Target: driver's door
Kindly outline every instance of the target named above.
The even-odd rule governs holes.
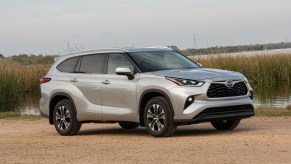
[[[136,101],[136,89],[138,80],[139,78],[137,73],[134,79],[130,80],[124,75],[117,75],[114,70],[118,67],[126,67],[130,68],[133,73],[134,71],[134,67],[126,56],[123,54],[115,53],[117,54],[109,54],[108,59],[107,69],[107,73],[103,76],[101,84],[101,96],[102,104],[103,120],[111,120],[120,121],[118,120],[127,121],[137,121],[138,109]]]

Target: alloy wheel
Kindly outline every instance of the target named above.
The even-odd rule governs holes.
[[[149,126],[152,130],[153,131],[158,132],[162,130],[164,128],[165,124],[165,112],[163,108],[159,105],[158,104],[154,104],[151,106],[150,107],[147,112],[147,119]]]
[[[61,130],[63,131],[64,130],[68,129],[70,125],[71,118],[70,117],[70,113],[68,109],[64,106],[59,106],[59,107],[56,112],[56,117],[57,127]]]

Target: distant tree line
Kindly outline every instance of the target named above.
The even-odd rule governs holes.
[[[168,47],[182,52],[186,55],[199,55],[203,54],[204,55],[211,54],[230,53],[234,52],[253,51],[267,50],[278,49],[291,48],[291,42],[285,43],[287,42],[282,42],[280,43],[263,44],[249,45],[228,46],[212,47],[208,48],[192,49],[180,50],[177,46],[173,45],[167,46]],[[7,57],[5,58],[10,58],[14,61],[18,62],[25,65],[34,65],[36,64],[49,65],[54,63],[54,58],[58,55],[41,55],[43,54],[38,55],[30,54],[31,55],[25,54],[21,54],[19,55],[14,55],[11,57]],[[0,59],[5,57],[0,52]]]
[[[273,43],[267,44],[265,44],[263,45],[265,49],[271,50],[272,49],[278,49],[291,48],[291,42],[285,43],[287,42],[282,42],[280,43],[275,43],[271,44]]]
[[[264,46],[262,45],[245,45],[243,46],[233,46],[217,47],[219,46],[214,47],[198,49],[187,49],[186,51],[189,53],[194,55],[199,54],[211,54],[228,53],[236,52],[249,51],[255,51],[264,50]]]
[[[29,54],[31,55],[25,54],[22,54],[18,55],[13,55],[12,57],[8,57],[6,58],[11,58],[11,60],[19,63],[25,65],[50,65],[54,63],[54,57],[55,59],[56,55],[37,55]]]

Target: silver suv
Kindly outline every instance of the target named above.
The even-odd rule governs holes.
[[[201,65],[194,62],[178,52],[172,49],[166,48],[125,48],[123,49],[104,49],[79,52],[59,57],[49,71],[46,76],[40,79],[41,85],[41,90],[40,109],[42,116],[49,118],[49,123],[54,125],[58,133],[62,135],[72,135],[77,134],[80,129],[82,123],[118,123],[123,129],[134,129],[140,126],[145,126],[148,132],[153,136],[158,137],[169,136],[173,135],[177,126],[206,122],[211,122],[214,128],[221,130],[231,130],[237,127],[241,119],[247,118],[254,115],[254,108],[252,99],[253,95],[253,91],[244,75],[236,72],[214,69],[202,68]]]

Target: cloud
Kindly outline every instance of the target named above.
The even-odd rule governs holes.
[[[250,44],[249,43],[271,42],[284,40],[286,34],[290,35],[291,23],[288,16],[291,15],[291,2],[284,0],[280,1],[272,0],[247,0],[243,1],[223,0],[196,1],[190,0],[177,1],[175,0],[150,0],[146,1],[134,0],[127,0],[119,1],[115,0],[55,1],[20,0],[18,1],[9,1],[1,2],[0,11],[0,34],[1,38],[0,43],[0,52],[6,54],[17,54],[25,52],[32,53],[57,53],[63,51],[66,47],[67,41],[90,48],[101,48],[104,46],[135,46],[168,45],[172,44],[182,48],[186,48],[193,47],[193,35],[196,34],[197,40],[199,47],[206,47],[207,40],[211,46],[222,45]]]

